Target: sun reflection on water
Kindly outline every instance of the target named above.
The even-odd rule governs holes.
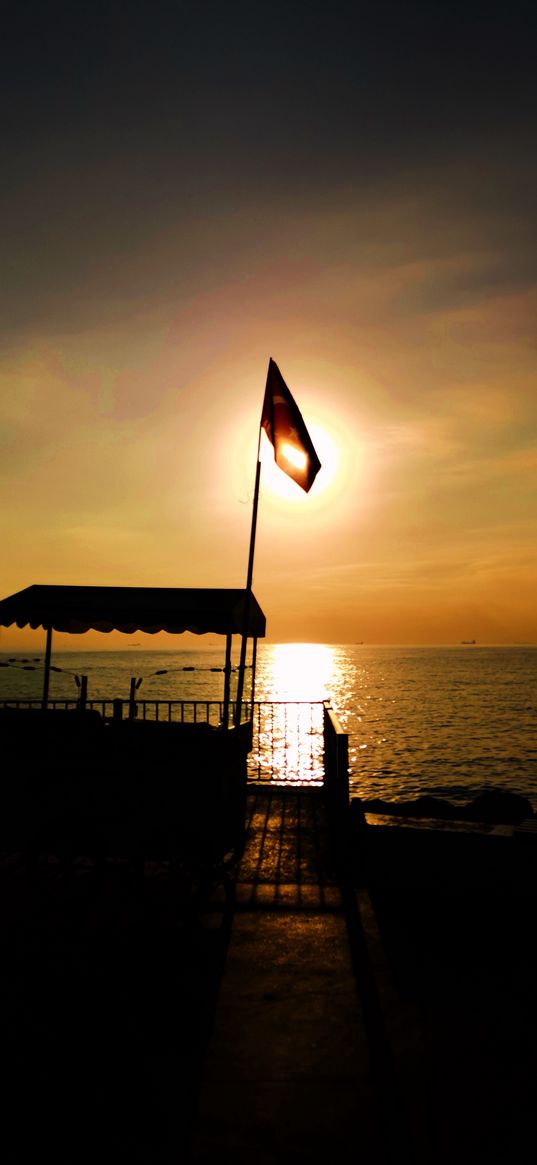
[[[327,699],[330,695],[330,687],[335,667],[334,652],[330,646],[316,643],[292,643],[286,644],[268,645],[265,651],[262,682],[266,692],[264,698],[271,699],[302,700],[306,701]]]
[[[260,719],[256,755],[252,760],[258,767],[258,774],[262,779],[272,772],[273,778],[281,782],[320,783],[323,773],[322,702],[330,697],[330,690],[336,664],[334,651],[330,646],[313,643],[267,645],[261,654],[257,691],[258,700],[272,702],[259,710]]]

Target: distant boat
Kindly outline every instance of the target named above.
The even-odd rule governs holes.
[[[471,639],[469,640],[462,640],[461,643],[463,645],[476,645],[476,641],[475,639]]]

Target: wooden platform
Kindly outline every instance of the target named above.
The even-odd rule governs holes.
[[[341,888],[321,790],[259,790],[249,795],[247,845],[237,873],[235,914],[193,1138],[192,1159],[198,1165],[215,1161],[283,1165],[299,1162],[391,1161],[391,1129],[385,1120],[386,1104],[392,1101],[393,1091],[386,1072],[380,1089],[379,1063],[371,1056],[372,1018],[367,989],[360,993],[355,964],[354,936],[349,933],[348,905]],[[398,1147],[406,1143],[406,1132],[399,1123]]]

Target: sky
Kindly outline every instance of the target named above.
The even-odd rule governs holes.
[[[254,587],[272,641],[398,643],[537,642],[537,322],[535,6],[533,2],[271,2],[40,2],[3,3],[0,337],[1,523],[0,598],[34,583],[235,587],[245,585],[259,422],[269,356],[276,361],[305,419],[323,467],[307,496],[276,467],[264,437]],[[0,651],[39,642],[14,629],[1,631]],[[118,647],[123,638],[93,635],[83,645]]]

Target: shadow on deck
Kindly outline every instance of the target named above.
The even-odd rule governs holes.
[[[163,1163],[284,1165],[331,1160],[381,1165],[406,1158],[418,1162],[518,1160],[532,1125],[536,1062],[534,897],[515,897],[499,885],[490,890],[406,885],[396,878],[375,887],[347,877],[328,825],[322,790],[262,788],[248,791],[246,846],[239,865],[219,883],[190,877],[165,863],[145,862],[143,879],[131,863],[47,860],[30,870],[18,855],[3,859],[0,872],[4,1055],[9,1077],[4,1093],[3,1158],[12,1165],[52,1152],[57,1163],[115,1161]]]
[[[236,905],[227,957],[204,1074],[192,1148],[192,1160],[198,1165],[218,1160],[269,1165],[336,1160],[350,1165],[359,1156],[363,1162],[399,1161],[410,1140],[395,1093],[393,1074],[369,980],[363,972],[364,936],[353,893],[341,885],[334,842],[329,829],[322,789],[264,789],[249,793],[247,843],[236,877]]]

